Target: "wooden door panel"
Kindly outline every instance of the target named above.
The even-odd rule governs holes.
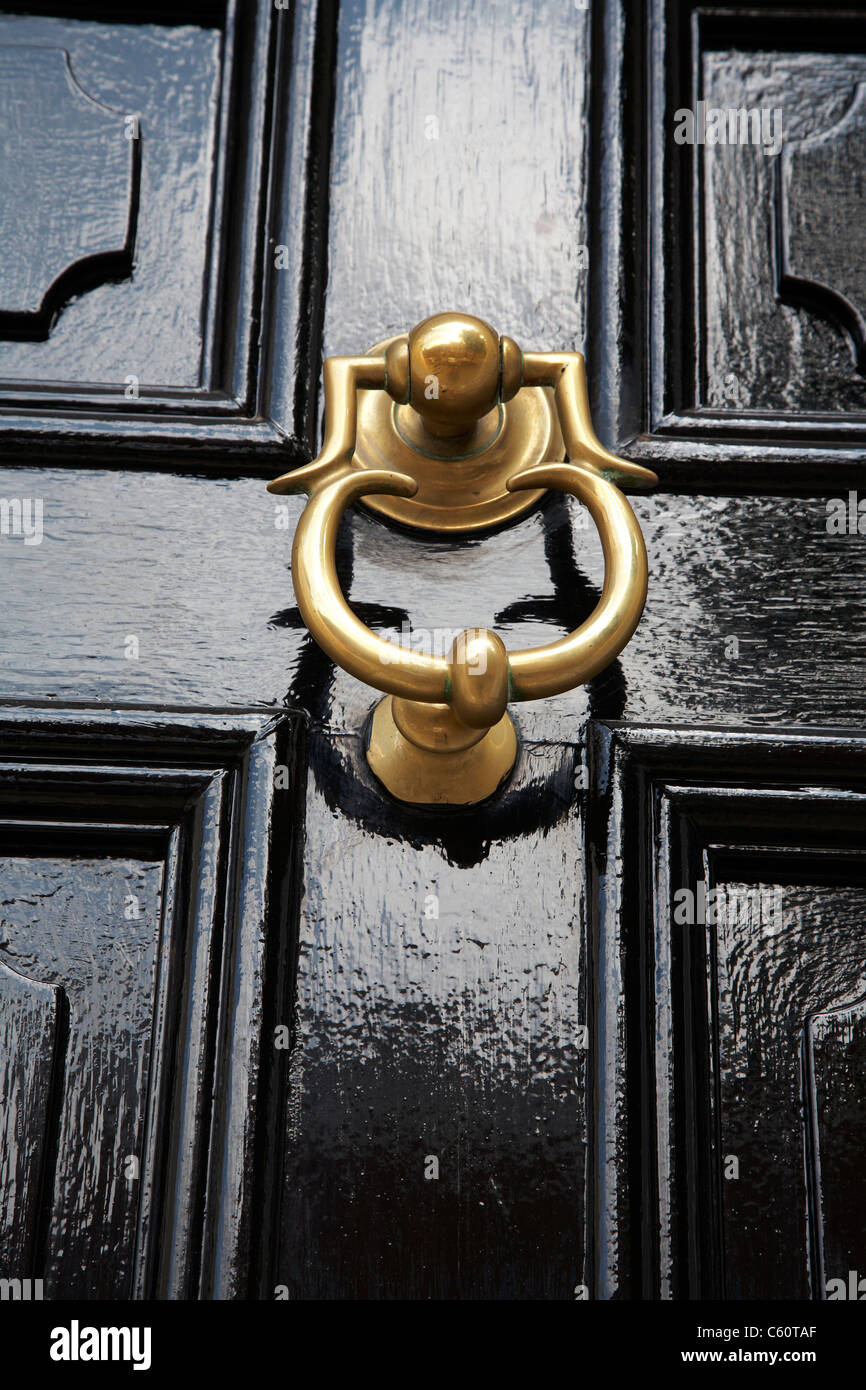
[[[149,1180],[144,1134],[152,1056],[151,1045],[161,913],[162,863],[126,856],[127,846],[104,847],[105,858],[97,858],[98,833],[90,850],[66,857],[38,843],[40,835],[25,827],[29,853],[3,852],[2,959],[29,980],[60,987],[68,1004],[68,1030],[52,1090],[47,1099],[48,1121],[56,1130],[50,1171],[45,1174],[48,1207],[38,1249],[33,1249],[35,1276],[43,1279],[47,1297],[127,1297],[133,1286],[133,1255],[143,1167],[145,1188]]]
[[[44,340],[64,305],[75,295],[112,278],[127,278],[131,273],[139,183],[137,141],[123,139],[123,118],[93,100],[75,79],[68,51],[59,46],[20,45],[0,41],[0,116],[4,129],[4,215],[0,233],[5,262],[0,331],[6,339]],[[0,27],[0,35],[10,37],[9,23]]]
[[[528,348],[548,350],[565,343],[581,349],[586,321],[589,61],[589,7],[568,5],[546,12],[542,24],[532,0],[503,6],[477,6],[469,0],[419,0],[408,24],[405,5],[391,0],[370,15],[358,0],[339,5],[330,179],[329,264],[324,335],[324,354],[361,352],[383,337],[404,331],[434,311],[467,307]],[[509,143],[507,173],[501,159],[503,138]]]
[[[251,1225],[256,1204],[267,1200],[275,1174],[262,1146],[279,1155],[281,1073],[272,1030],[287,1016],[279,976],[266,985],[265,966],[285,969],[286,927],[294,885],[297,773],[292,722],[259,715],[225,717],[4,711],[0,726],[0,821],[3,903],[0,943],[4,992],[15,1004],[4,1040],[12,1050],[36,1033],[33,1063],[17,1088],[20,1123],[28,1122],[36,1193],[22,1189],[22,1172],[10,1152],[3,1155],[3,1210],[16,1209],[17,1255],[28,1267],[3,1265],[9,1278],[42,1278],[47,1298],[230,1297],[268,1277],[269,1243]],[[4,1053],[5,1074],[15,1077],[22,1053]]]
[[[701,234],[704,250],[699,305],[704,329],[695,371],[698,378],[692,409],[712,411],[733,426],[752,411],[766,412],[766,421],[739,424],[740,432],[786,428],[792,438],[844,428],[849,439],[866,405],[866,385],[857,370],[857,346],[838,312],[830,313],[831,299],[822,305],[789,283],[792,275],[802,281],[824,275],[856,298],[857,273],[848,272],[849,243],[837,233],[863,215],[855,170],[860,164],[855,150],[848,151],[847,171],[833,171],[827,139],[847,118],[858,86],[866,77],[866,53],[800,53],[733,50],[720,38],[702,51],[700,98],[712,109],[760,112],[770,144],[708,147],[695,152],[702,161],[699,189]],[[826,157],[824,168],[805,173],[804,140],[820,137]],[[801,418],[818,414],[835,417],[821,422]],[[755,65],[764,75],[756,94]],[[756,134],[751,114],[749,135]]]
[[[44,1186],[52,1177],[52,1111],[56,1109],[56,1088],[65,1054],[68,1003],[62,988],[19,974],[0,959],[0,1093],[3,1097],[0,1155],[0,1192],[2,1196],[2,1224],[0,1228],[0,1265],[4,1271],[20,1271],[10,1278],[27,1278],[37,1263],[39,1224]]]
[[[857,258],[850,255],[850,227],[857,222],[859,180],[855,147],[826,158],[821,171],[791,184],[787,171],[795,152],[853,120],[858,84],[863,81],[866,38],[862,14],[825,12],[805,2],[698,6],[690,0],[654,0],[607,29],[608,70],[614,75],[601,94],[608,121],[618,121],[624,144],[647,178],[618,176],[623,154],[600,150],[601,166],[615,191],[612,223],[619,236],[633,235],[637,246],[626,258],[609,251],[610,224],[600,224],[603,286],[622,285],[621,293],[597,299],[607,310],[596,319],[597,342],[604,343],[599,420],[628,457],[649,462],[666,482],[708,489],[786,490],[856,482],[863,465],[864,391],[853,321],[843,302],[858,279]],[[785,245],[830,284],[824,291],[792,286]],[[654,37],[659,45],[639,79],[641,57]],[[634,344],[625,358],[620,349],[624,332]],[[712,111],[725,113],[722,123],[705,125]],[[730,141],[732,112],[738,138]]]
[[[8,292],[19,294],[9,276],[38,275],[38,307],[14,303],[0,318],[0,431],[6,457],[29,458],[34,449],[50,445],[54,462],[125,464],[194,458],[197,467],[261,468],[261,456],[285,456],[294,441],[294,381],[278,406],[262,358],[262,320],[266,301],[268,329],[293,337],[302,256],[303,179],[293,183],[295,234],[285,246],[268,234],[277,170],[286,157],[302,168],[309,123],[301,57],[296,70],[304,95],[278,131],[273,124],[274,100],[289,102],[287,16],[272,4],[203,4],[188,0],[169,13],[162,4],[138,6],[134,17],[92,7],[27,7],[0,20],[0,133],[12,174],[26,179],[25,194],[7,202],[0,235]],[[286,155],[290,133],[302,146]]]
[[[599,894],[598,958],[622,980],[622,1002],[599,1009],[596,1056],[618,1060],[599,1069],[600,1104],[606,1105],[620,1144],[626,1135],[632,1150],[613,1185],[604,1177],[605,1151],[598,1150],[594,1179],[601,1184],[608,1222],[640,1209],[649,1217],[619,1265],[595,1269],[606,1292],[646,1297],[824,1298],[829,1280],[848,1278],[862,1233],[864,1190],[857,1155],[863,1150],[861,1001],[866,990],[866,882],[863,877],[866,747],[859,736],[635,729],[598,730],[594,753],[606,791],[596,798],[596,836],[607,821],[607,847],[597,840],[593,881],[607,884],[613,871],[618,887]],[[640,1106],[652,1120],[644,1127],[633,1119]],[[598,1251],[610,1247],[600,1232]]]
[[[525,748],[508,794],[487,809],[438,814],[399,807],[381,796],[366,766],[360,736],[332,738],[318,732],[311,741],[306,827],[307,874],[300,926],[296,1048],[293,1056],[278,1285],[282,1296],[294,1299],[570,1299],[584,1280],[583,1213],[586,1150],[585,1033],[586,989],[580,808],[574,795],[575,749],[537,744]]]
[[[866,1072],[863,1030],[864,1002],[862,997],[821,1009],[810,1017],[804,1046],[806,1065],[806,1093],[810,1110],[810,1167],[818,1285],[829,1295],[839,1292],[839,1281],[850,1290],[850,1271],[858,1269],[866,1232],[863,1201],[861,1124],[864,1105],[864,1079]],[[862,932],[863,908],[861,893],[860,920]]]

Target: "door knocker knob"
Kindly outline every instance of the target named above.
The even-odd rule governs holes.
[[[324,362],[325,440],[317,459],[267,484],[271,493],[308,493],[293,542],[292,573],[299,610],[312,636],[339,666],[386,694],[372,717],[367,755],[370,768],[397,799],[417,804],[471,805],[493,794],[514,765],[518,743],[506,703],[552,696],[587,682],[617,656],[635,632],[647,593],[647,557],[638,521],[619,487],[652,487],[657,475],[607,452],[595,435],[589,410],[583,356],[578,353],[527,353],[479,319],[452,312],[438,315],[356,357],[331,357]],[[421,654],[378,637],[353,614],[341,591],[336,573],[335,544],[340,519],[349,505],[362,498],[369,509],[407,526],[453,535],[498,526],[526,511],[549,487],[569,492],[586,505],[601,537],[605,564],[604,588],[596,609],[575,632],[539,648],[508,653],[498,635],[485,629],[468,629],[455,640],[448,658]]]

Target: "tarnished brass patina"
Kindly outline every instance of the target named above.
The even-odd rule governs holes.
[[[649,487],[658,482],[655,473],[609,454],[596,437],[589,412],[583,357],[577,353],[526,353],[481,320],[457,313],[437,315],[359,357],[330,358],[324,363],[325,439],[318,459],[268,484],[273,493],[308,492],[309,500],[298,525],[293,548],[293,577],[299,608],[310,632],[334,661],[361,680],[389,694],[374,711],[367,757],[372,769],[395,798],[419,804],[473,804],[493,794],[513,767],[518,744],[506,702],[549,697],[586,682],[614,659],[634,633],[646,600],[647,557],[638,522],[618,486]],[[605,560],[605,586],[595,611],[574,633],[544,646],[508,654],[498,636],[484,629],[469,629],[457,639],[448,658],[421,654],[382,640],[355,617],[343,596],[336,576],[335,543],[341,514],[356,500],[405,525],[452,534],[499,525],[531,506],[548,487],[570,492],[587,507],[599,531]]]

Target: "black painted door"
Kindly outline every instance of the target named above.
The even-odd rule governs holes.
[[[17,6],[0,16],[0,558],[3,606],[0,729],[0,1275],[3,1297],[448,1299],[847,1298],[866,1264],[866,1195],[862,1173],[866,1076],[866,659],[866,441],[864,217],[866,20],[807,4],[698,6],[683,0],[484,4],[463,0],[177,4]],[[290,538],[302,504],[269,497],[264,482],[317,452],[322,356],[356,352],[446,307],[479,314],[529,348],[585,350],[597,428],[606,445],[660,473],[656,494],[634,500],[650,555],[650,600],[622,658],[583,689],[517,711],[521,753],[509,786],[483,809],[436,814],[394,804],[366,770],[361,731],[376,694],[335,668],[306,635],[291,591]],[[399,533],[358,508],[340,531],[339,575],[355,610],[378,632],[426,639],[479,623],[524,648],[578,625],[597,601],[604,573],[599,541],[578,502],[552,495],[517,526],[459,543]]]

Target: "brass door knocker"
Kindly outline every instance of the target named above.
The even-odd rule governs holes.
[[[518,743],[506,703],[555,695],[586,682],[618,656],[637,626],[647,595],[647,557],[639,524],[620,486],[648,488],[658,482],[654,472],[611,455],[595,436],[589,411],[583,356],[578,353],[526,353],[482,320],[450,312],[426,319],[408,333],[378,344],[364,356],[328,358],[324,363],[325,439],[317,459],[267,484],[272,493],[306,492],[309,498],[294,536],[292,571],[298,607],[311,634],[337,665],[386,694],[372,717],[367,759],[374,773],[396,799],[417,804],[471,805],[493,794],[514,765]],[[455,640],[448,658],[414,652],[378,637],[353,614],[341,591],[336,574],[335,543],[340,518],[351,503],[363,497],[366,507],[404,525],[453,535],[498,526],[528,510],[551,487],[570,493],[586,505],[600,534],[605,563],[604,589],[595,611],[570,635],[538,648],[508,653],[498,635],[486,629],[468,629]]]

